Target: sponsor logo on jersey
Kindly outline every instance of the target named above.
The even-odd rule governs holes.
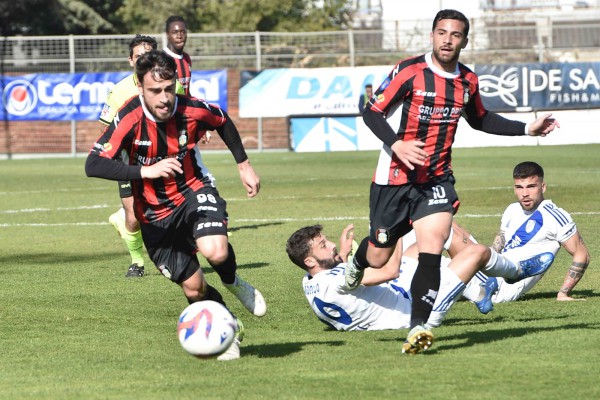
[[[419,89],[417,90],[416,90],[414,94],[415,96],[424,97],[436,97],[437,95],[437,93],[436,92],[432,92],[424,91]]]
[[[102,146],[105,151],[109,151],[112,150],[112,144],[110,143],[106,143]]]
[[[379,87],[379,90],[382,91],[386,89],[389,85],[391,81],[389,77],[385,79]]]

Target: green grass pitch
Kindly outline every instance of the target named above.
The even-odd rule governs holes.
[[[228,292],[221,290],[229,307],[244,320],[246,331],[241,360],[230,362],[194,359],[182,350],[176,338],[176,318],[187,304],[179,287],[166,280],[147,259],[145,278],[128,280],[123,277],[130,262],[125,246],[106,219],[120,205],[115,182],[84,177],[84,158],[0,161],[0,399],[408,399],[600,399],[600,302],[598,261],[600,246],[600,145],[567,146],[469,149],[454,149],[453,160],[461,206],[456,218],[481,242],[490,243],[498,229],[501,212],[513,200],[511,172],[515,163],[529,159],[541,163],[546,172],[547,197],[571,213],[589,248],[593,260],[574,294],[586,301],[563,303],[554,300],[570,264],[570,257],[563,249],[545,278],[519,302],[498,305],[489,315],[480,315],[472,304],[461,300],[451,311],[443,326],[435,330],[436,342],[430,351],[418,356],[402,356],[400,347],[407,331],[341,333],[332,331],[316,319],[306,303],[301,286],[302,271],[290,263],[284,249],[288,235],[301,226],[322,222],[329,237],[337,240],[344,225],[354,222],[358,238],[366,235],[368,227],[368,189],[377,158],[377,152],[309,153],[272,152],[249,154],[262,182],[260,195],[247,200],[231,155],[219,153],[204,154],[204,160],[216,177],[221,194],[228,202],[233,245],[237,254],[239,273],[263,292],[270,308],[265,318],[250,316]],[[217,275],[202,261],[208,282],[221,289]]]

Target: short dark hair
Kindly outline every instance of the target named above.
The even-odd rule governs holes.
[[[465,27],[463,32],[465,36],[468,36],[469,31],[470,27],[469,21],[464,14],[456,10],[450,9],[445,9],[438,12],[434,18],[432,28],[432,33],[435,29],[437,24],[440,20],[449,19],[459,20],[464,23]]]
[[[320,235],[323,229],[323,225],[314,225],[312,226],[308,226],[301,228],[292,234],[288,240],[286,246],[286,251],[291,261],[304,270],[307,270],[307,266],[305,265],[304,260],[311,252],[311,241],[315,238]]]
[[[187,25],[183,17],[175,15],[172,15],[167,18],[165,25],[165,32],[168,32],[170,24],[174,23],[175,22],[181,22],[186,25],[186,27],[187,29]]]
[[[129,56],[132,57],[134,48],[138,46],[143,43],[147,44],[151,46],[153,50],[157,50],[157,42],[155,38],[153,37],[136,34],[136,36],[130,41],[129,46]]]
[[[143,83],[144,76],[151,70],[153,77],[165,80],[170,80],[176,78],[176,64],[172,57],[161,51],[153,50],[146,53],[137,60],[135,67],[135,73],[139,82]]]
[[[544,171],[542,167],[538,164],[534,162],[530,161],[526,161],[518,164],[514,167],[513,174],[513,179],[522,179],[534,176],[536,176],[543,180],[544,178]]]

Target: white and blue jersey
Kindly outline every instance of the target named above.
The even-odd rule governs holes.
[[[505,245],[500,254],[515,264],[543,253],[551,253],[554,257],[560,248],[561,244],[571,238],[577,231],[576,225],[568,212],[558,207],[550,200],[543,200],[535,210],[525,211],[518,202],[509,205],[503,213],[500,230],[504,232]],[[542,278],[543,274],[520,280],[514,284],[508,284],[502,279],[498,279],[499,291],[492,297],[492,301],[496,303],[516,300],[528,291]],[[482,272],[478,272],[469,284],[480,284],[488,278]]]
[[[561,244],[576,233],[576,226],[570,215],[564,210],[558,207],[550,200],[543,200],[536,210],[525,211],[518,202],[508,206],[502,217],[500,230],[504,232],[505,246],[500,253],[515,263],[543,253],[549,252],[556,256]]]
[[[330,270],[318,272],[312,279],[308,273],[303,279],[303,289],[310,306],[321,321],[337,330],[345,331],[356,330],[379,330],[408,328],[410,323],[411,305],[408,293],[405,288],[394,285],[394,281],[374,286],[359,285],[356,289],[350,290],[346,289],[344,273],[346,265],[344,262]]]
[[[378,285],[370,286],[359,285],[356,289],[350,290],[346,289],[344,273],[347,263],[342,263],[330,270],[318,272],[312,279],[308,273],[303,279],[303,287],[305,295],[311,308],[321,321],[339,331],[403,329],[410,327],[411,307],[410,288],[412,279],[417,267],[418,262],[411,258],[403,257],[401,265],[399,278]],[[451,292],[450,283],[455,284],[457,278],[453,272],[448,269],[449,259],[443,257],[442,261],[440,293],[433,308],[439,307],[444,308],[449,296],[444,295],[445,289]]]

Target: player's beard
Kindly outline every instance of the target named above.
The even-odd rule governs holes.
[[[437,48],[439,49],[433,51],[433,56],[441,66],[454,68],[459,59],[460,50],[455,47],[451,53],[446,52],[442,53],[441,48]]]
[[[317,259],[317,263],[318,262],[321,269],[332,269],[334,268],[342,262],[341,258],[338,256],[337,251],[334,256],[332,258],[324,259]]]

